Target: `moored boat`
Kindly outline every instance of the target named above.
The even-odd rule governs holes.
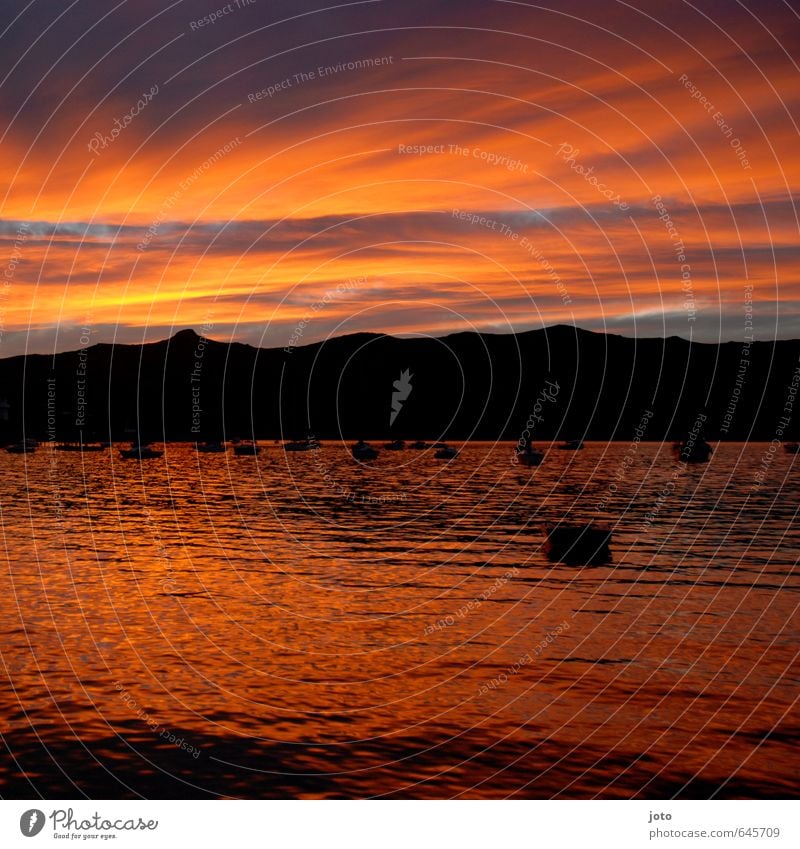
[[[672,446],[682,462],[695,464],[708,462],[713,452],[713,447],[700,436],[696,440],[676,443]]]
[[[33,439],[25,439],[20,442],[12,444],[6,447],[6,452],[14,454],[21,454],[34,453],[39,445],[38,441]]]
[[[439,443],[440,447],[434,452],[434,458],[440,460],[453,460],[459,456],[459,450],[443,443]]]
[[[429,444],[421,440],[419,440],[412,443],[408,446],[411,450],[426,450],[431,447]]]
[[[361,460],[369,460],[376,459],[379,455],[379,451],[368,443],[363,440],[359,440],[356,444],[351,447],[351,453],[354,459]]]
[[[783,448],[785,452],[791,454],[795,454],[800,453],[800,443],[794,442],[789,443],[784,443]]]
[[[163,451],[153,448],[149,443],[142,443],[140,444],[134,443],[127,449],[120,449],[120,456],[125,459],[137,459],[141,460],[158,458],[163,456]]]
[[[531,445],[529,445],[523,450],[515,454],[516,460],[520,465],[532,467],[540,465],[544,459],[545,455],[543,452],[536,449]]]
[[[563,443],[558,446],[559,450],[571,451],[582,450],[584,447],[584,442],[580,439],[576,439],[574,440],[570,440]]]
[[[384,450],[393,451],[401,451],[405,450],[406,446],[404,440],[397,439],[391,442],[385,443],[383,446]]]
[[[62,443],[55,446],[55,451],[70,452],[96,452],[104,450],[108,447],[102,444],[68,443]]]
[[[237,456],[256,456],[259,452],[259,447],[254,441],[239,441],[234,446],[234,454]]]
[[[283,447],[286,452],[301,452],[317,450],[321,447],[320,442],[312,437],[310,437],[303,440],[297,440],[286,442]]]
[[[196,450],[200,453],[226,453],[227,447],[224,442],[216,441],[208,441],[206,442],[196,444]]]

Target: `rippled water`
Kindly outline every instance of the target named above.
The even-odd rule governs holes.
[[[667,446],[595,443],[576,453],[550,449],[542,467],[527,470],[510,464],[511,445],[470,444],[453,463],[436,462],[429,452],[383,452],[377,462],[359,465],[340,444],[298,455],[267,445],[258,457],[195,453],[190,445],[167,445],[164,460],[124,461],[115,452],[79,455],[40,449],[35,455],[1,455],[3,532],[0,727],[7,748],[0,771],[0,796],[313,796],[524,797],[797,795],[798,603],[798,462],[786,454],[769,455],[763,485],[756,485],[766,445],[721,445],[710,464],[678,470]],[[614,528],[612,563],[578,568],[548,561],[542,549],[543,520],[601,518]]]

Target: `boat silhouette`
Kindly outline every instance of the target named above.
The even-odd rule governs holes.
[[[238,441],[233,446],[235,456],[256,456],[259,452],[259,447],[254,441]]]
[[[678,455],[679,460],[688,463],[696,464],[708,462],[713,452],[712,446],[699,436],[694,442],[679,442],[673,444],[673,449]]]
[[[196,443],[196,449],[198,453],[224,453],[227,451],[227,447],[224,442],[216,441],[208,441],[204,443]]]
[[[363,440],[359,440],[356,444],[351,447],[351,453],[354,459],[361,460],[369,460],[376,459],[379,455],[379,451]]]
[[[440,460],[452,460],[458,457],[459,453],[459,450],[443,443],[438,443],[439,448],[434,454],[434,458]]]
[[[124,459],[137,459],[141,460],[158,458],[163,456],[163,451],[154,448],[148,443],[132,443],[129,449],[120,449],[120,456]]]
[[[319,441],[311,436],[303,440],[297,440],[286,442],[283,447],[286,452],[302,452],[316,450],[320,449],[321,446]]]
[[[34,453],[39,445],[38,441],[33,439],[25,439],[20,442],[12,444],[6,447],[6,452],[13,454],[21,454]]]
[[[545,456],[544,452],[538,450],[529,442],[523,450],[518,450],[516,454],[516,458],[519,464],[531,467],[539,466],[543,461]]]

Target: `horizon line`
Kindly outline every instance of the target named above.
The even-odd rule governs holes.
[[[16,358],[34,356],[55,357],[64,354],[75,353],[102,345],[116,347],[139,347],[162,344],[172,341],[181,334],[191,333],[198,338],[221,345],[242,345],[258,350],[302,349],[320,345],[331,341],[356,336],[366,336],[383,337],[399,341],[408,341],[421,338],[442,339],[464,335],[508,337],[515,337],[561,329],[591,334],[597,336],[611,336],[636,341],[662,340],[667,341],[677,339],[692,345],[719,346],[738,342],[752,344],[787,342],[800,342],[798,338],[780,339],[776,337],[768,339],[726,339],[713,342],[696,340],[677,334],[652,336],[648,335],[637,336],[605,330],[596,330],[569,323],[557,322],[557,323],[527,330],[506,332],[487,330],[457,330],[445,332],[440,335],[430,334],[405,334],[397,335],[380,331],[356,331],[301,344],[262,346],[234,339],[220,340],[200,333],[193,327],[184,327],[176,330],[168,336],[150,341],[130,342],[100,341],[78,348],[71,348],[50,352],[31,351],[0,356],[0,362]]]

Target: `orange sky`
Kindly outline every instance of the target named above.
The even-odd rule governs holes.
[[[356,330],[437,334],[466,329],[523,330],[560,322],[630,334],[742,339],[750,285],[757,338],[800,336],[797,194],[800,21],[787,4],[773,0],[746,9],[730,2],[607,3],[368,2],[336,7],[293,2],[242,2],[211,23],[197,24],[225,4],[141,1],[116,8],[95,1],[73,8],[42,2],[8,13],[0,67],[3,286],[0,290],[0,355],[76,348],[85,325],[96,341],[156,339],[184,327],[205,325],[212,337],[283,346],[306,318],[302,342]]]

